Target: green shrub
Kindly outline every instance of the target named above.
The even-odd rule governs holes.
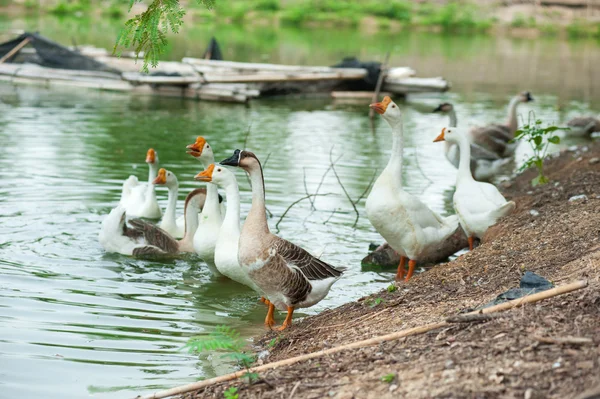
[[[531,16],[527,17],[521,13],[517,13],[513,18],[510,25],[513,27],[518,28],[531,28],[536,26],[536,21],[535,17]]]
[[[279,0],[260,0],[253,3],[254,4],[253,9],[257,11],[279,11],[280,7]]]

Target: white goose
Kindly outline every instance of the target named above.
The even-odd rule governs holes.
[[[471,128],[468,133],[469,142],[474,143],[496,153],[501,157],[505,157],[513,155],[518,143],[511,143],[518,128],[517,109],[520,103],[535,101],[531,95],[530,92],[526,91],[517,95],[510,100],[508,107],[508,117],[506,123],[502,124],[491,124],[486,126]]]
[[[248,274],[250,278],[266,296],[270,302],[265,324],[270,327],[275,323],[273,316],[274,309],[287,310],[287,316],[279,331],[291,326],[294,309],[309,307],[319,302],[327,295],[333,283],[339,279],[343,272],[316,258],[300,247],[271,233],[268,226],[266,215],[264,181],[261,164],[252,152],[236,150],[231,157],[220,163],[224,165],[240,167],[246,171],[250,177],[252,189],[252,205],[242,229],[239,241],[238,256],[240,265]]]
[[[408,257],[409,266],[405,281],[409,280],[412,276],[417,262],[420,258],[436,250],[438,246],[458,229],[458,217],[454,215],[444,218],[434,212],[419,199],[403,190],[402,183],[403,135],[402,117],[400,109],[387,95],[382,102],[369,105],[386,120],[392,129],[393,140],[391,157],[386,167],[376,181],[366,201],[366,209],[368,218],[376,229],[386,240],[393,249],[400,254],[401,258],[396,277],[397,281],[404,277],[404,263]]]
[[[216,244],[222,222],[222,216],[217,185],[212,183],[207,183],[207,196],[205,205],[200,216],[200,227],[197,231],[194,237],[194,247],[196,252],[207,264],[212,273],[216,275],[221,275],[215,266],[214,260]],[[202,136],[198,136],[195,143],[187,146],[187,153],[199,160],[205,168],[214,163],[214,155],[212,149],[206,140]]]
[[[206,191],[203,187],[192,191],[187,197],[184,209],[186,224],[186,232],[182,240],[176,240],[168,233],[156,226],[141,219],[135,219],[128,221],[133,227],[128,227],[126,223],[126,208],[120,204],[107,215],[103,221],[99,237],[99,242],[106,251],[138,257],[165,256],[173,256],[183,252],[194,252],[193,243],[193,237],[198,227],[198,214],[204,205],[206,197]]]
[[[247,286],[258,292],[261,292],[257,285],[251,280],[248,274],[240,265],[238,258],[238,247],[240,235],[240,198],[238,185],[236,177],[232,172],[220,165],[210,164],[207,169],[195,176],[196,180],[215,184],[224,189],[227,201],[227,206],[225,216],[222,223],[216,243],[214,260],[216,268],[220,273],[237,282]]]
[[[162,212],[159,206],[156,196],[155,188],[152,183],[157,175],[158,167],[158,157],[155,151],[151,148],[147,152],[146,162],[149,166],[148,184],[138,182],[138,178],[132,175],[124,182],[122,192],[120,203],[125,209],[128,215],[132,217],[141,217],[153,219],[158,219],[162,216]]]
[[[158,170],[158,175],[153,182],[154,185],[162,185],[167,187],[168,191],[168,201],[166,210],[158,226],[171,235],[176,238],[182,238],[185,233],[185,219],[176,219],[176,209],[179,187],[177,176],[172,172],[162,168]]]
[[[433,142],[448,141],[459,145],[461,157],[457,176],[456,189],[453,199],[454,207],[460,221],[461,226],[467,235],[470,251],[474,246],[474,238],[482,238],[487,229],[500,218],[509,214],[514,210],[516,204],[512,201],[507,202],[495,185],[474,180],[470,170],[470,148],[467,132],[459,128],[443,128],[441,133]]]
[[[476,180],[481,181],[487,181],[499,173],[502,167],[512,160],[509,158],[503,158],[495,152],[490,151],[476,143],[470,143],[471,151],[471,169]],[[458,168],[460,159],[459,148],[457,144],[445,142],[445,153],[446,157],[455,168]],[[457,127],[457,117],[453,105],[449,103],[441,103],[433,112],[447,113],[449,117],[449,127]]]

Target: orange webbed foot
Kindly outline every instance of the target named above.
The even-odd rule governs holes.
[[[277,327],[277,331],[282,331],[291,326],[292,324],[292,320],[294,309],[293,307],[288,306],[287,308],[288,312],[286,318],[283,323],[278,329]]]
[[[416,265],[416,261],[414,260],[409,260],[409,263],[408,272],[404,281],[407,282],[409,281],[412,276],[413,276]]]
[[[270,330],[276,323],[274,317],[274,311],[275,307],[272,303],[268,303],[268,310],[267,315],[265,319],[265,326],[269,328]]]
[[[405,272],[405,268],[404,268],[406,260],[406,257],[402,256],[400,258],[400,262],[398,266],[397,273],[395,279],[396,281],[400,281],[403,280]]]

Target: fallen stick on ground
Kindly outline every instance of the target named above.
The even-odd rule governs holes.
[[[447,323],[462,323],[479,322],[491,320],[497,318],[504,317],[504,315],[500,313],[492,313],[474,314],[468,313],[470,314],[451,316],[445,319]]]
[[[534,335],[533,338],[538,341],[543,343],[552,344],[572,344],[579,345],[593,343],[593,341],[591,338],[581,337],[570,337],[572,336],[564,337],[543,337]]]
[[[229,374],[154,393],[146,396],[137,396],[136,399],[160,399],[200,389],[219,383],[234,380],[248,373],[255,373],[290,365],[298,362],[336,353],[349,349],[354,349],[366,347],[401,338],[425,333],[440,328],[453,325],[445,321],[433,323],[396,332],[373,338],[342,345],[332,348],[294,357],[274,362]],[[468,313],[466,315],[492,313],[511,309],[527,303],[537,302],[546,299],[587,287],[588,282],[584,280],[571,283],[535,294],[527,296],[493,306]]]

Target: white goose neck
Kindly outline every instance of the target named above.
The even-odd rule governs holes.
[[[178,196],[178,182],[176,182],[168,187],[168,202],[164,217],[164,218],[169,220],[175,222],[176,218],[176,207]]]
[[[521,97],[517,96],[512,98],[508,106],[508,114],[507,125],[512,133],[514,134],[518,128],[517,111],[518,106],[521,102]]]
[[[211,183],[207,183],[207,194],[205,204],[202,210],[202,215],[208,217],[217,215],[220,219],[220,212],[218,192],[218,188],[216,184]],[[205,169],[207,169],[210,164],[214,164],[214,156],[208,156],[200,159]]]
[[[471,154],[470,147],[470,143],[467,137],[462,134],[458,134],[456,138],[457,143],[459,147],[460,157],[457,178],[457,183],[462,180],[474,180],[471,173],[470,164]]]
[[[229,183],[224,187],[227,201],[227,206],[223,222],[220,233],[229,237],[232,239],[240,235],[240,196],[237,181],[234,181]]]
[[[448,114],[449,118],[449,127],[457,127],[457,117],[456,113],[454,109],[451,109]]]
[[[247,168],[246,170],[250,178],[252,189],[252,204],[244,225],[244,229],[248,228],[252,228],[255,233],[265,234],[269,233],[269,230],[266,216],[264,178],[261,165],[260,164]]]
[[[391,156],[384,171],[393,177],[393,181],[397,183],[400,189],[402,186],[402,173],[403,151],[403,127],[401,119],[400,121],[388,122],[392,130],[392,149]]]
[[[148,182],[150,184],[152,184],[152,182],[156,177],[158,173],[158,166],[156,162],[154,163],[149,163],[149,167]]]

